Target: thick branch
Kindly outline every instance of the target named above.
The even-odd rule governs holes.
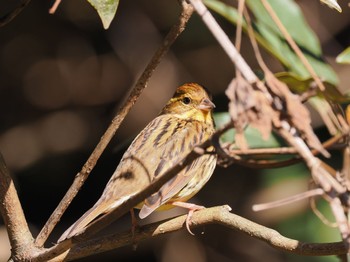
[[[28,250],[33,244],[33,239],[28,227],[16,190],[13,181],[10,176],[9,172],[6,166],[3,158],[0,153],[0,209],[8,234],[11,246],[14,254],[21,254],[24,250]]]
[[[256,238],[265,242],[274,248],[296,254],[311,256],[316,256],[337,255],[346,253],[346,248],[342,242],[330,243],[305,243],[285,237],[273,229],[260,225],[230,212],[230,206],[219,206],[201,210],[194,213],[192,220],[193,228],[196,228],[211,224],[218,224],[244,233],[252,237]],[[141,227],[133,237],[130,231],[126,232],[113,234],[93,239],[83,243],[79,243],[59,256],[49,260],[54,248],[42,254],[39,261],[47,260],[51,262],[62,261],[62,259],[69,261],[95,254],[101,253],[115,249],[138,242],[154,237],[174,232],[183,229],[187,215],[185,215],[166,221],[162,221]]]
[[[77,174],[73,183],[39,234],[36,240],[36,243],[39,247],[43,245],[55,226],[59,221],[65,211],[82,186],[110,141],[119,127],[121,123],[137,100],[141,93],[146,87],[151,76],[163,57],[177,38],[185,28],[186,24],[191,16],[193,11],[191,6],[182,1],[182,12],[177,23],[172,28],[164,40],[162,45],[156,52],[147,66],[143,73],[138,80],[135,86],[131,92],[127,100],[124,104],[118,111],[111,124],[108,128],[98,144],[83,167],[81,171]]]

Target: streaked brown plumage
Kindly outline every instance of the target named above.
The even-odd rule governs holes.
[[[158,117],[153,120],[139,133],[123,156],[121,161],[96,204],[90,209],[61,236],[59,241],[72,237],[89,225],[95,218],[111,211],[131,196],[149,185],[154,179],[163,174],[172,166],[183,158],[192,150],[194,146],[200,144],[209,138],[214,133],[214,124],[211,111],[214,107],[206,90],[198,84],[188,83],[179,87],[173,96],[162,110]],[[198,158],[168,182],[157,192],[138,205],[141,209],[139,214],[140,218],[145,218],[155,210],[163,210],[173,207],[172,202],[185,202],[198,192],[208,180],[213,173],[216,163],[216,156],[212,154],[207,154]]]

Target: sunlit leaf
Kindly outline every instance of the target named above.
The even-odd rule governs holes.
[[[350,64],[350,47],[347,48],[336,57],[336,61],[337,63],[346,64]]]
[[[328,64],[323,61],[319,41],[305,20],[301,11],[297,4],[291,0],[268,0],[286,28],[296,42],[301,48],[304,54],[318,75],[323,79],[333,84],[338,84],[338,79],[334,71]],[[310,75],[294,52],[289,46],[268,13],[262,5],[260,1],[248,0],[247,3],[254,14],[255,20],[253,24],[257,41],[283,64],[290,71],[303,78],[308,78]],[[218,0],[203,0],[208,7],[224,17],[232,23],[237,24],[238,14],[236,9]],[[247,30],[246,24],[243,22],[243,30]]]
[[[263,140],[261,133],[256,129],[248,126],[244,131],[244,135],[250,148],[267,148],[280,147],[281,145],[281,141],[273,134],[271,134],[267,140]],[[214,113],[214,118],[216,125],[217,129],[223,126],[229,122],[230,120],[230,116],[228,112],[220,112],[218,113]],[[230,130],[225,133],[225,134],[221,136],[221,141],[223,142],[227,142],[234,143],[235,133],[234,129],[230,129]]]
[[[119,0],[87,0],[96,10],[98,13],[105,29],[108,29],[116,13],[119,2]]]
[[[298,5],[292,0],[269,0],[268,2],[275,11],[277,15],[285,27],[296,43],[300,46],[311,52],[316,55],[321,55],[321,50],[320,45],[316,35],[311,29],[305,20],[303,15]],[[257,22],[262,24],[267,27],[268,30],[273,32],[277,35],[283,39],[284,37],[271,17],[264,7],[261,1],[251,0],[246,0],[247,4],[249,8],[253,12]]]

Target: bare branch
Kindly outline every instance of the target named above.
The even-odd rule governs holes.
[[[236,164],[252,168],[278,168],[287,166],[304,161],[300,156],[296,156],[292,158],[285,160],[277,160],[261,159],[262,155],[279,155],[283,154],[287,155],[298,154],[296,148],[292,147],[266,148],[259,148],[243,149],[245,150],[233,148],[235,149],[231,149],[229,144],[222,149],[220,145],[217,141],[215,145],[219,156],[219,160],[223,163],[218,163],[223,166],[227,166],[227,162]],[[340,140],[344,138],[345,134],[339,134],[335,136],[322,143],[322,146],[326,149],[332,149],[333,146],[337,149],[344,148],[345,144],[339,147],[340,146],[334,145]],[[317,149],[312,149],[311,151],[314,156],[320,153]],[[259,156],[260,159],[254,159],[254,156]],[[330,168],[329,172],[334,171]]]
[[[110,141],[123,120],[137,100],[144,88],[146,88],[150,78],[163,57],[177,38],[185,28],[186,25],[193,12],[192,6],[188,5],[185,1],[182,1],[182,11],[178,21],[172,28],[165,38],[161,47],[156,52],[147,66],[143,73],[138,80],[135,86],[131,92],[127,100],[124,104],[118,111],[111,124],[108,128],[98,144],[82,168],[82,169],[76,176],[73,183],[39,234],[36,240],[36,243],[39,247],[43,245],[55,226],[59,221],[65,211],[82,186]]]
[[[333,227],[334,228],[338,226],[337,223],[332,222],[327,219],[317,207],[316,204],[315,198],[310,198],[310,206],[314,214],[319,218],[322,223],[329,227]]]
[[[0,209],[8,234],[13,253],[14,254],[20,256],[24,250],[28,250],[33,247],[33,238],[27,224],[15,187],[12,179],[7,168],[2,155],[0,153]]]
[[[50,15],[51,14],[54,14],[58,7],[61,2],[61,0],[55,0],[54,4],[53,5],[49,10]]]
[[[274,148],[253,148],[244,150],[240,149],[229,149],[230,154],[246,156],[263,155],[292,155],[297,154],[297,150],[293,147],[278,147]],[[322,143],[322,146],[326,149],[332,149],[332,146],[345,136],[343,135],[345,134],[339,134],[335,136]],[[314,149],[310,151],[315,155],[321,153],[315,149]],[[345,144],[342,146],[345,147]]]
[[[295,254],[311,256],[316,256],[337,255],[346,253],[346,248],[342,242],[330,243],[305,243],[285,237],[273,229],[260,225],[230,212],[231,208],[228,206],[218,206],[197,211],[193,214],[192,223],[194,228],[198,228],[212,224],[218,224],[244,233],[252,237],[256,238],[265,242],[274,248]],[[88,256],[108,251],[128,245],[132,245],[134,241],[139,242],[148,239],[184,229],[186,214],[164,222],[162,221],[141,227],[133,237],[131,231],[113,234],[97,238],[92,239],[83,243],[79,243],[59,256],[52,256],[56,247],[51,248],[39,256],[40,260],[32,260],[35,261],[44,261],[57,262],[62,260],[69,261]]]
[[[253,211],[260,211],[277,207],[289,204],[308,198],[316,196],[320,196],[324,194],[325,193],[323,189],[319,188],[311,190],[310,190],[296,195],[275,201],[267,203],[260,204],[256,204],[252,206]]]

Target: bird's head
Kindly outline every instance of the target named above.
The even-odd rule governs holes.
[[[187,83],[177,88],[177,89],[174,95],[163,109],[161,114],[174,114],[178,117],[182,119],[194,120],[207,122],[208,121],[212,121],[212,116],[211,112],[215,107],[207,90],[203,87],[198,84],[194,83]]]

